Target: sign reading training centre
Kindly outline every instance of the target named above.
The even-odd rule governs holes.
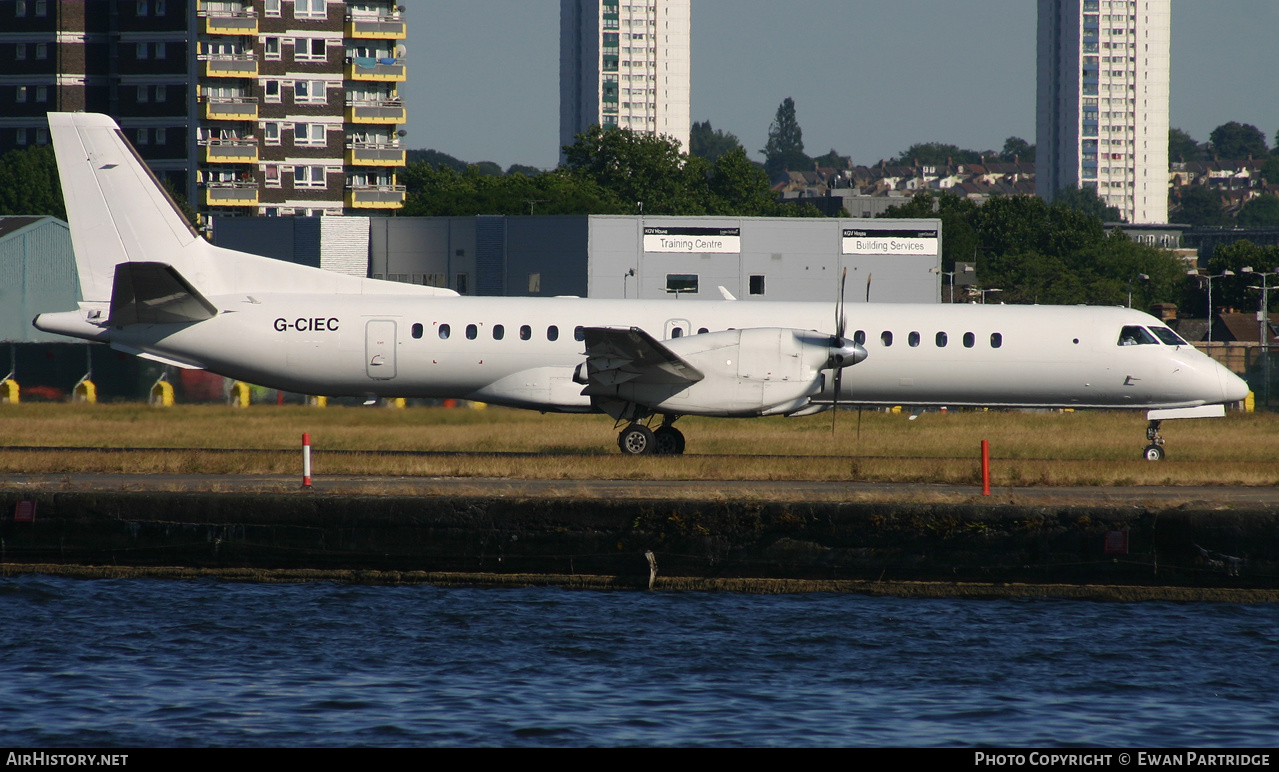
[[[939,252],[939,232],[934,230],[845,228],[842,232],[842,253],[846,255],[903,255],[936,256]]]
[[[692,227],[645,227],[643,239],[644,252],[653,253],[699,253],[732,254],[740,253],[740,228]]]

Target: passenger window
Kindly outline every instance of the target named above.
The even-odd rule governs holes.
[[[1002,334],[997,332],[991,334],[990,339],[990,343],[992,348],[1000,348],[1002,345]]]
[[[584,341],[585,335],[583,326],[576,326],[574,329],[574,339],[577,341]]]
[[[1119,337],[1118,345],[1122,346],[1143,345],[1157,345],[1158,341],[1145,328],[1138,326],[1124,326]]]
[[[438,332],[440,339],[445,340],[449,338],[451,333],[451,329],[449,324],[440,324],[438,330]]]
[[[893,335],[891,331],[885,331],[881,333],[881,342],[884,347],[891,347],[893,340]]]
[[[864,345],[866,340],[866,335],[865,331],[861,330],[857,330],[854,334],[853,338],[853,342],[858,345]]]
[[[920,344],[920,333],[916,331],[911,331],[908,336],[908,345],[911,347],[918,347]]]
[[[559,333],[557,326],[552,325],[547,328],[547,339],[550,341],[557,341]]]
[[[493,326],[493,340],[502,340],[504,337],[504,325],[498,324]]]
[[[709,332],[708,328],[703,327],[698,329],[698,334],[705,334]]]
[[[1169,328],[1154,326],[1149,329],[1165,344],[1176,346],[1190,345],[1186,341]]]
[[[476,340],[478,333],[478,329],[476,324],[468,324],[466,328],[466,338],[469,340]]]
[[[673,327],[671,333],[672,339],[682,337],[683,333],[683,329],[680,327]]]
[[[522,325],[519,331],[519,335],[520,339],[526,341],[531,339],[531,327],[528,325]]]
[[[966,332],[963,336],[963,346],[966,348],[973,348],[975,345],[975,337],[974,333],[970,332]]]
[[[948,342],[948,337],[946,332],[936,332],[935,341],[937,348],[945,348]]]
[[[420,323],[416,323],[412,325],[411,332],[413,338],[418,339],[422,338],[423,334],[423,325]]]

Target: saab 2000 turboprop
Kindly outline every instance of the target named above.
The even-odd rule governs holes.
[[[1148,315],[1125,308],[961,305],[802,303],[465,297],[449,290],[347,276],[213,246],[192,230],[111,118],[97,114],[50,113],[49,120],[70,223],[82,298],[76,311],[38,315],[33,324],[42,330],[108,344],[118,350],[182,368],[195,368],[282,390],[328,396],[459,398],[543,411],[605,413],[624,425],[618,442],[624,453],[683,452],[685,439],[672,425],[680,416],[800,416],[841,404],[1150,409],[1146,458],[1163,458],[1159,419],[1224,415],[1224,404],[1245,399],[1247,384]]]

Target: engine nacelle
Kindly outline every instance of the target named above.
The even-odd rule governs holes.
[[[663,341],[663,345],[704,374],[703,380],[689,384],[622,383],[616,387],[616,398],[648,407],[655,412],[692,415],[741,417],[789,413],[806,408],[811,398],[823,389],[823,371],[831,356],[831,337],[816,332],[782,328],[755,328],[699,334]]]

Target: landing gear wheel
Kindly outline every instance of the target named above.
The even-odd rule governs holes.
[[[685,449],[685,438],[679,430],[669,425],[663,425],[653,432],[656,443],[656,453],[666,455],[676,455],[683,454]]]
[[[1161,421],[1155,420],[1151,420],[1148,425],[1146,431],[1146,435],[1151,444],[1146,447],[1143,452],[1143,457],[1148,461],[1158,461],[1163,460],[1165,454],[1163,449],[1164,441],[1160,431],[1161,425]]]
[[[619,434],[618,441],[619,447],[624,454],[631,455],[638,455],[651,454],[657,452],[657,442],[653,432],[645,426],[638,424],[630,424]]]
[[[1162,461],[1165,455],[1163,448],[1158,445],[1153,444],[1146,447],[1143,454],[1145,459],[1148,461]]]

